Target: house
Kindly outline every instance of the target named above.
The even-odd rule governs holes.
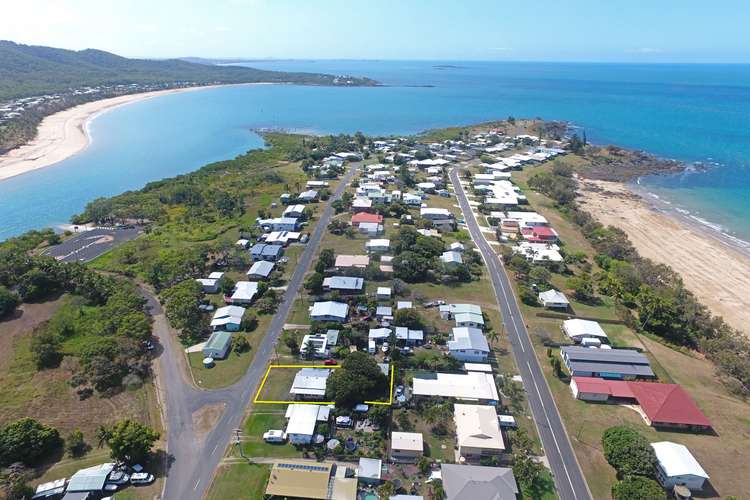
[[[214,331],[209,338],[202,349],[202,353],[204,357],[216,359],[224,359],[228,353],[232,343],[232,334],[227,331]]]
[[[447,269],[454,269],[459,266],[463,264],[462,255],[459,251],[451,251],[442,252],[441,260]]]
[[[345,322],[348,315],[348,304],[334,301],[327,301],[323,302],[315,302],[310,310],[310,316],[312,321],[322,321]]]
[[[421,344],[424,340],[424,330],[416,330],[410,329],[406,327],[395,327],[395,333],[397,341],[401,341],[408,345],[416,345]]]
[[[72,493],[93,493],[100,495],[104,489],[108,477],[115,468],[115,463],[104,463],[98,465],[79,470],[73,474],[68,482],[65,496],[73,496]],[[80,496],[77,498],[89,498],[86,496]]]
[[[289,392],[296,398],[307,399],[319,399],[325,397],[326,387],[326,383],[331,371],[330,369],[320,368],[301,368],[296,374],[291,388]]]
[[[283,215],[284,218],[300,218],[304,214],[305,206],[301,204],[296,204],[294,205],[290,205],[284,210]]]
[[[357,277],[336,276],[328,277],[323,279],[323,289],[327,291],[338,291],[344,294],[353,294],[360,293],[363,288],[364,282],[363,278]]]
[[[375,485],[379,484],[381,481],[382,467],[382,459],[377,459],[361,457],[359,460],[357,471],[357,477],[359,481],[366,484]]]
[[[351,224],[354,226],[358,226],[362,223],[370,223],[383,224],[383,216],[379,214],[374,214],[366,212],[358,212],[353,215],[351,219]]]
[[[251,248],[250,253],[253,261],[265,261],[276,262],[283,254],[283,247],[279,245],[275,245],[262,243],[257,243]]]
[[[376,317],[380,320],[393,320],[392,306],[377,306],[376,311]]]
[[[675,429],[703,432],[711,429],[712,425],[710,421],[680,385],[653,382],[610,380],[587,377],[572,377],[570,386],[574,396],[578,399],[586,401],[607,402],[629,404],[638,404],[641,409],[641,413],[646,423],[656,428]]]
[[[233,305],[229,305],[217,309],[210,324],[214,331],[223,330],[234,332],[239,331],[241,327],[242,319],[246,310],[245,308]]]
[[[370,258],[366,255],[337,255],[335,262],[334,267],[338,269],[353,268],[358,268],[362,269],[366,268],[369,264]]]
[[[297,198],[299,202],[305,203],[309,203],[317,201],[319,195],[317,191],[313,190],[308,190],[299,194]]]
[[[387,287],[378,287],[376,293],[376,298],[379,300],[390,300],[391,296],[391,288]]]
[[[457,327],[452,329],[452,338],[447,343],[448,348],[451,356],[461,361],[476,362],[483,362],[487,360],[490,350],[488,343],[481,329],[470,327]]]
[[[467,401],[486,402],[495,402],[499,400],[498,393],[492,374],[477,372],[471,372],[463,374],[445,373],[420,373],[413,376],[413,396],[420,396],[433,397],[437,396]]]
[[[553,243],[535,243],[524,241],[513,247],[512,250],[514,254],[518,254],[524,256],[526,259],[538,264],[559,263],[563,262],[563,258],[559,251],[560,250],[559,246]]]
[[[432,208],[424,207],[420,209],[420,216],[425,219],[430,221],[433,225],[439,229],[452,229],[455,225],[455,219],[452,213],[446,209],[440,208]]]
[[[316,426],[318,421],[327,422],[330,414],[330,407],[326,405],[300,404],[290,404],[287,408],[285,416],[288,420],[286,431],[288,439],[291,444],[310,444],[314,435]]]
[[[326,334],[308,334],[303,337],[300,347],[300,351],[317,358],[327,358],[330,354],[330,349],[337,344],[339,331],[337,330],[327,330]]]
[[[326,181],[321,181],[311,180],[306,182],[306,188],[308,189],[321,188],[325,188],[329,187],[329,183]]]
[[[705,482],[709,477],[705,471],[686,446],[668,441],[651,443],[657,460],[656,473],[656,479],[664,488],[671,490],[677,485],[685,486],[692,491],[699,491],[703,489]]]
[[[231,304],[243,304],[248,305],[252,303],[258,293],[258,282],[240,281],[236,283],[233,293],[230,298]]]
[[[365,244],[365,248],[368,253],[377,253],[388,252],[390,248],[390,239],[374,239],[366,242]]]
[[[383,225],[378,223],[372,222],[363,222],[358,225],[358,232],[370,236],[375,236],[383,233],[384,229]]]
[[[247,272],[246,275],[249,279],[261,279],[265,280],[269,278],[270,274],[273,272],[275,265],[273,262],[265,261],[256,261]]]
[[[195,280],[201,284],[202,290],[205,293],[217,293],[219,290],[224,276],[224,272],[213,272],[209,274],[208,278],[200,278]]]
[[[397,310],[404,309],[409,309],[413,308],[413,305],[411,301],[397,301],[397,307],[396,305]]]
[[[421,206],[422,202],[422,197],[415,194],[409,193],[404,193],[402,197],[403,203],[408,206]]]
[[[561,326],[562,331],[572,340],[577,343],[581,343],[585,339],[596,339],[601,343],[609,343],[608,337],[597,321],[584,320],[576,318],[564,321]]]
[[[454,420],[456,428],[456,436],[459,455],[467,461],[476,461],[483,457],[496,456],[504,452],[505,446],[495,406],[486,405],[454,404]]]
[[[380,343],[387,340],[390,336],[393,331],[389,328],[382,327],[380,328],[373,328],[369,329],[368,336],[368,340],[376,343]]]
[[[415,463],[423,454],[424,448],[423,437],[421,433],[401,432],[392,432],[391,437],[391,459],[395,462]]]
[[[296,231],[298,227],[299,223],[297,218],[285,217],[279,217],[281,218],[263,219],[258,220],[258,224],[266,231]]]
[[[369,198],[363,197],[356,197],[352,202],[352,211],[355,213],[368,212],[372,208],[373,202]]]
[[[441,464],[441,476],[446,500],[517,500],[519,491],[513,472],[511,468],[452,464]]]
[[[261,237],[266,244],[286,246],[291,242],[299,241],[302,235],[302,233],[295,231],[273,231],[266,234]]]
[[[548,226],[534,226],[526,228],[522,228],[521,233],[526,241],[533,243],[556,243],[558,240],[558,234],[554,229]]]
[[[264,495],[269,498],[304,498],[318,500],[356,500],[357,492],[357,479],[345,477],[334,463],[319,462],[314,464],[304,461],[285,460],[274,463],[269,476]]]
[[[480,329],[484,327],[484,320],[482,314],[478,314],[473,312],[463,312],[454,315],[455,322],[457,327],[467,327],[478,328]]]
[[[538,298],[539,302],[547,309],[560,309],[567,310],[570,304],[566,296],[557,290],[552,289],[539,293]]]
[[[638,351],[627,349],[598,349],[579,346],[563,346],[559,351],[564,364],[573,377],[595,377],[611,379],[652,379],[656,377],[650,366],[650,362],[646,356]]]
[[[439,312],[442,319],[446,320],[453,319],[457,314],[466,313],[470,313],[482,316],[482,311],[480,306],[473,304],[447,304],[439,306]]]
[[[454,242],[449,245],[448,249],[451,251],[457,252],[461,252],[461,253],[465,251],[465,247],[462,243],[458,242]]]

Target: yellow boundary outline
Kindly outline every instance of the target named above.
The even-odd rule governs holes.
[[[320,405],[332,405],[336,403],[332,401],[319,402],[301,401],[292,400],[288,401],[278,401],[259,399],[262,391],[264,387],[272,369],[280,368],[289,369],[311,368],[328,369],[336,369],[341,367],[341,365],[318,366],[316,365],[275,365],[269,364],[269,365],[253,400],[254,404],[297,404]],[[372,405],[384,405],[388,406],[392,405],[394,381],[395,367],[392,363],[390,367],[389,398],[388,402],[376,401],[364,401],[365,404]]]

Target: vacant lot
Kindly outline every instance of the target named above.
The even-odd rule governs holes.
[[[251,499],[262,499],[270,472],[270,465],[260,464],[234,463],[221,465],[207,494],[207,498],[211,500],[240,499],[244,498]]]

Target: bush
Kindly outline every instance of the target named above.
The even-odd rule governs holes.
[[[59,448],[62,443],[58,431],[51,427],[46,426],[31,418],[23,418],[0,428],[0,465],[7,465],[14,462],[21,462],[27,465],[35,465]]]
[[[0,285],[0,319],[9,315],[13,312],[19,303],[19,299],[17,295],[13,293],[3,286]]]
[[[248,341],[244,335],[240,334],[234,334],[232,342],[232,349],[235,354],[239,355],[249,351],[251,347]]]
[[[60,351],[60,340],[58,336],[49,330],[43,329],[41,331],[35,332],[32,338],[31,347],[32,356],[36,365],[37,369],[55,368],[59,365],[62,359],[62,354]]]
[[[70,433],[68,437],[65,440],[65,449],[68,456],[72,458],[77,458],[83,456],[89,449],[89,445],[85,442],[83,434],[80,430],[76,429]]]
[[[534,291],[529,288],[525,286],[519,286],[519,297],[522,302],[527,305],[532,306],[538,306],[539,304],[538,299],[538,295]]]
[[[617,482],[612,488],[612,498],[615,500],[666,500],[667,496],[661,486],[654,480],[638,476],[633,476]]]
[[[615,426],[607,429],[602,436],[602,442],[604,455],[610,465],[617,470],[619,478],[634,475],[653,477],[655,472],[656,457],[653,450],[646,438],[633,428],[626,426]]]

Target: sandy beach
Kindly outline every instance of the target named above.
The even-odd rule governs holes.
[[[714,314],[722,316],[727,323],[750,336],[750,310],[747,306],[747,298],[750,294],[750,257],[745,249],[740,248],[717,232],[655,206],[630,190],[623,184],[581,179],[581,206],[596,217],[601,223],[618,227],[625,231],[640,254],[657,262],[667,264],[682,276],[685,284]]]
[[[207,87],[191,87],[125,95],[83,104],[46,117],[38,127],[37,136],[33,141],[0,156],[0,181],[35,170],[49,166],[66,159],[83,150],[88,146],[90,141],[87,129],[88,122],[99,114],[119,106],[154,97],[176,93],[200,90]]]

